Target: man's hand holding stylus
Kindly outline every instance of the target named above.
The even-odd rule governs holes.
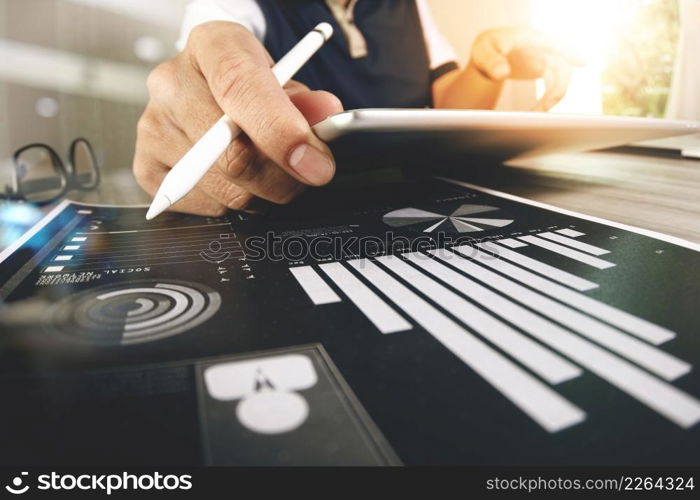
[[[305,185],[322,185],[330,181],[335,171],[334,159],[327,146],[312,133],[311,125],[331,115],[342,111],[342,105],[336,97],[324,91],[311,91],[301,83],[291,82],[282,89],[271,72],[272,59],[253,34],[244,27],[234,23],[214,21],[197,26],[191,33],[185,50],[174,58],[158,66],[151,74],[148,81],[150,100],[139,122],[134,167],[135,176],[140,185],[151,195],[155,193],[168,171],[225,112],[245,133],[235,139],[214,167],[209,170],[195,189],[173,206],[174,210],[204,215],[221,215],[228,209],[244,209],[255,196],[278,203],[286,203],[302,191]]]

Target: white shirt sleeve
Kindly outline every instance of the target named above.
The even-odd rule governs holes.
[[[451,45],[439,30],[430,11],[430,9],[425,0],[416,0],[417,7],[421,22],[430,61],[430,69],[433,70],[439,68],[444,65],[450,63],[456,64],[458,60],[455,51]]]
[[[187,42],[188,36],[194,27],[205,22],[218,20],[236,22],[246,27],[262,42],[265,36],[266,28],[266,22],[262,11],[255,0],[192,0],[186,7],[179,39],[176,44],[178,50],[183,50]]]

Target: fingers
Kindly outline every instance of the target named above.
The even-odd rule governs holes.
[[[472,62],[487,76],[494,80],[501,80],[508,77],[516,79],[532,79],[542,77],[546,68],[546,59],[551,56],[555,56],[567,63],[574,66],[586,65],[584,58],[570,48],[546,35],[530,28],[524,27],[512,27],[508,28],[498,28],[486,31],[479,36],[475,42],[472,52]]]
[[[232,204],[228,201],[238,196],[240,189],[244,189],[251,194],[276,203],[283,204],[287,203],[302,192],[304,185],[258,151],[249,139],[243,136],[236,139],[218,161],[216,167],[209,170],[201,182],[203,188],[213,197],[224,202],[231,208],[241,208],[239,198]]]
[[[509,54],[508,58],[511,65],[511,77],[515,79],[523,79],[528,80],[542,78],[547,67],[546,53],[529,48],[527,49],[515,49]]]
[[[173,164],[167,156],[162,154],[163,151],[177,151],[189,144],[183,133],[166,118],[158,114],[150,104],[139,121],[133,166],[133,171],[136,181],[150,196],[154,195]],[[187,196],[171,207],[173,211],[192,213],[197,215],[218,216],[223,215],[227,209],[225,205],[214,200],[199,187],[195,187]]]
[[[305,91],[310,91],[310,89],[304,84],[295,80],[290,80],[283,87],[288,96],[292,97],[291,96],[297,93]]]
[[[538,102],[535,109],[539,111],[545,111],[550,109],[560,101],[564,96],[569,84],[571,73],[571,66],[567,63],[562,56],[548,56],[547,68],[543,76],[545,87],[545,93]]]
[[[472,52],[472,60],[479,69],[493,80],[501,80],[506,77],[514,79],[531,79],[543,78],[546,91],[535,107],[535,111],[546,111],[558,103],[565,95],[570,79],[573,66],[579,66],[586,63],[582,57],[570,49],[546,35],[529,28],[519,27],[515,28],[500,28],[487,31],[478,37]]]
[[[229,181],[247,189],[261,198],[278,203],[286,203],[299,194],[303,189],[302,184],[284,170],[279,168],[276,163],[257,150],[250,139],[244,136],[239,136],[228,149],[217,164],[219,169]],[[339,100],[333,95],[327,92],[319,91],[310,91],[303,85],[295,82],[292,89],[287,89],[291,94],[289,98],[294,106],[309,124],[313,124],[343,110]],[[221,182],[214,186],[222,187]],[[213,197],[220,199],[217,195]]]
[[[324,164],[330,163],[332,176],[334,166],[325,146],[311,131],[310,125],[343,110],[337,98],[325,92],[313,92],[299,82],[289,82],[282,90],[269,69],[272,59],[252,35],[233,23],[208,23],[190,36],[188,48],[178,56],[158,66],[149,76],[148,83],[150,97],[149,104],[139,123],[136,154],[134,160],[134,175],[146,191],[153,195],[167,172],[221,116],[223,103],[238,111],[233,116],[244,131],[231,144],[213,168],[209,170],[192,193],[172,208],[210,216],[228,208],[243,209],[255,196],[278,203],[286,203],[300,193],[309,179],[290,169],[296,165],[303,170],[320,155]],[[209,71],[226,71],[232,82],[231,90],[216,91],[225,78],[219,74],[209,73],[209,81],[201,69],[209,64]],[[322,183],[329,179],[316,177],[316,184]],[[280,154],[285,143],[292,149]],[[261,73],[263,82],[250,76]],[[272,78],[274,85],[268,83],[267,78]],[[260,99],[267,99],[273,104],[265,103]],[[237,61],[241,67],[231,66]]]
[[[310,125],[314,125],[328,117],[343,111],[343,106],[339,99],[334,95],[325,91],[299,91],[289,96],[295,107],[300,111]]]
[[[214,168],[210,168],[198,184],[198,189],[219,204],[232,209],[244,209],[254,196],[278,203],[287,203],[301,192],[303,185],[273,163],[260,155],[247,137],[239,135],[227,149]],[[193,143],[177,125],[152,109],[148,109],[140,122],[148,122],[140,127],[140,132],[137,142],[137,159],[148,159],[156,163],[140,160],[145,166],[134,164],[135,174],[143,176],[139,169],[154,168],[156,164],[168,169],[184,155]],[[151,185],[148,180],[142,184]],[[151,140],[155,136],[159,140]]]
[[[503,50],[504,46],[498,46],[499,40],[491,30],[478,37],[474,44],[472,51],[472,61],[476,67],[489,78],[499,81],[509,77],[511,73],[511,68],[507,56],[511,49]],[[503,45],[506,43],[502,39]]]
[[[580,53],[567,45],[560,40],[557,40],[546,34],[529,28],[519,28],[514,35],[514,47],[529,48],[548,55],[554,55],[562,57],[568,63],[574,66],[582,66],[586,65],[586,60]]]
[[[164,164],[159,162],[153,158],[137,150],[134,160],[134,174],[138,183],[149,195],[153,196],[161,184],[163,179],[170,169]],[[214,200],[210,197],[199,187],[195,187],[194,189],[178,202],[171,206],[169,210],[180,212],[206,216],[222,216],[228,209],[225,205]]]
[[[188,46],[191,45],[192,63],[203,75],[218,106],[233,119],[263,154],[298,180],[311,185],[321,185],[330,181],[335,171],[335,163],[327,146],[314,135],[307,120],[293,104],[274,76],[269,66],[269,56],[259,42],[248,30],[233,23],[215,22],[196,27],[190,36]]]
[[[203,188],[216,199],[224,202],[231,197],[231,184],[244,188],[258,197],[277,203],[287,203],[303,191],[303,184],[260,151],[247,136],[241,135],[232,142],[215,166],[203,180]],[[312,124],[342,110],[339,100],[334,96],[326,92],[315,92],[307,90],[304,85],[296,83],[291,91],[291,101],[308,123]],[[216,180],[212,178],[216,173],[220,174]]]

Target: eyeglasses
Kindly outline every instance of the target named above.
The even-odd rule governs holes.
[[[4,198],[12,200],[24,200],[32,203],[41,204],[49,203],[63,197],[70,189],[89,190],[96,188],[99,183],[100,178],[98,166],[92,146],[85,138],[77,138],[70,145],[68,155],[68,163],[64,164],[54,149],[47,145],[38,143],[28,145],[16,151],[13,157],[14,163],[13,186],[7,186]]]

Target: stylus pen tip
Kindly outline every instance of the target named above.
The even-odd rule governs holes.
[[[156,194],[156,195],[152,202],[146,215],[146,220],[151,220],[159,215],[166,210],[171,206],[171,202],[167,196],[160,194]]]

